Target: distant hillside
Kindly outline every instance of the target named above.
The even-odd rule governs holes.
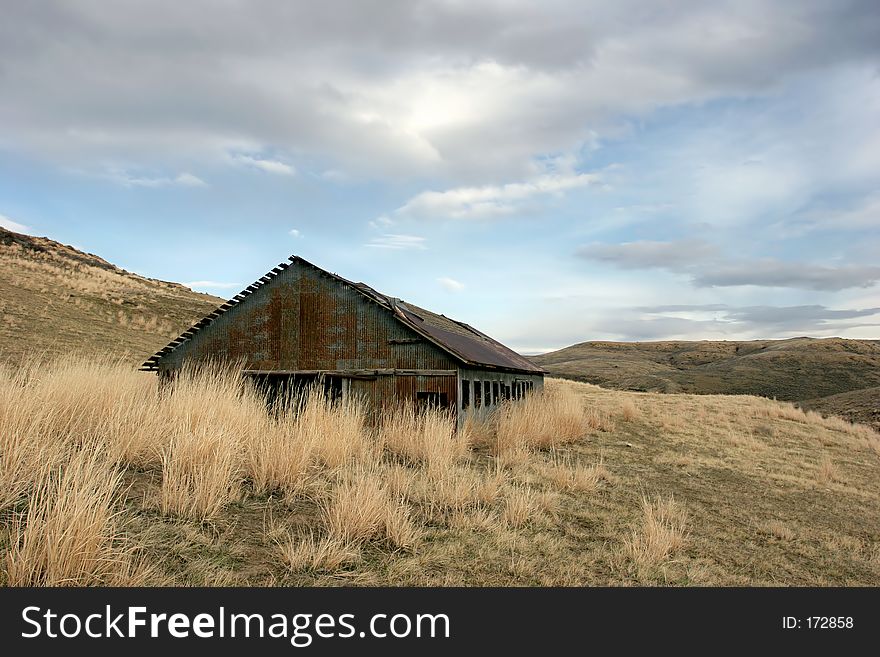
[[[876,430],[880,431],[880,385],[857,390],[799,402],[798,405],[807,410],[813,410],[827,416],[834,415],[873,426]]]
[[[0,228],[0,362],[15,363],[24,355],[36,352],[44,356],[73,352],[89,354],[101,352],[129,358],[136,364],[154,352],[198,319],[216,307],[222,300],[212,296],[195,292],[179,284],[146,278],[123,270],[98,257],[48,239],[20,234]]]
[[[880,403],[880,340],[867,340],[794,338],[790,340],[667,342],[616,343],[612,342],[585,342],[531,359],[554,375],[612,388],[643,391],[757,395],[798,402],[808,400],[817,411],[839,414],[852,420],[868,421]],[[824,406],[818,399],[867,388],[875,388],[852,396],[847,404],[830,402]]]

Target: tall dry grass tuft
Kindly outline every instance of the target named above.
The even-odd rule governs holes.
[[[586,465],[554,455],[550,463],[542,464],[538,469],[540,474],[546,478],[558,489],[570,492],[591,492],[597,490],[602,481],[609,481],[611,477],[601,457],[597,463],[590,465]]]
[[[338,483],[331,498],[323,504],[324,520],[329,536],[345,544],[357,544],[372,540],[383,539],[396,548],[412,548],[418,540],[420,532],[414,524],[402,499],[393,497],[376,470],[355,469],[347,473],[348,477]]]
[[[259,438],[246,444],[247,471],[257,494],[264,494],[277,491],[287,494],[300,492],[306,487],[311,460],[314,447],[312,442],[304,438],[295,420],[287,418],[286,414],[279,423],[267,424],[266,429]]]
[[[456,432],[454,418],[447,412],[431,408],[419,410],[411,406],[400,406],[387,413],[383,418],[379,430],[379,443],[387,450],[409,462],[421,464],[431,477],[440,477],[468,454],[467,432]]]
[[[242,480],[248,465],[246,446],[263,444],[272,423],[266,409],[264,397],[232,369],[223,369],[219,364],[210,363],[185,369],[177,376],[172,390],[159,396],[160,409],[165,422],[158,430],[160,435],[156,440],[161,458],[163,478],[159,502],[164,513],[179,515],[203,521],[217,514],[226,504],[239,498]]]
[[[42,471],[46,468],[53,468],[65,458],[69,448],[66,440],[60,440],[45,428],[55,412],[51,406],[34,404],[25,382],[21,377],[9,375],[0,380],[0,511],[22,503],[30,491],[36,484]]]
[[[567,388],[554,388],[530,395],[516,402],[501,405],[495,413],[496,436],[493,448],[495,453],[499,454],[522,447],[538,449],[548,449],[555,446],[580,440],[588,433],[591,427],[591,421],[578,395]]]
[[[520,528],[525,526],[533,521],[539,513],[539,500],[536,494],[530,488],[523,486],[515,486],[507,493],[501,519],[509,526],[513,528]]]
[[[114,508],[121,474],[107,462],[106,456],[95,445],[72,453],[62,466],[45,469],[40,473],[40,480],[31,493],[26,514],[18,515],[12,524],[12,544],[5,557],[5,577],[8,584],[14,586],[70,586],[120,582],[131,569],[130,560],[120,546],[121,535],[118,526],[118,513]]]
[[[299,540],[291,536],[285,541],[278,543],[282,557],[291,571],[304,571],[335,572],[345,567],[359,563],[362,559],[362,555],[359,545],[345,542],[336,537],[330,536],[319,538],[311,534],[306,538]]]
[[[459,431],[463,434],[463,440],[469,445],[480,448],[491,448],[495,442],[495,429],[493,425],[493,415],[484,413],[476,413],[472,411],[465,412]]]
[[[360,400],[355,399],[333,402],[326,398],[318,388],[311,388],[300,401],[299,408],[294,419],[294,433],[297,439],[311,446],[313,457],[321,464],[329,468],[338,468],[353,461],[378,461],[378,452],[366,428],[366,409]]]
[[[818,465],[817,472],[817,480],[819,484],[826,485],[838,481],[840,477],[840,475],[837,467],[828,455],[823,455]]]
[[[144,377],[120,360],[98,359],[89,360],[74,355],[60,359],[49,366],[35,367],[28,372],[28,388],[35,404],[50,405],[54,411],[44,424],[44,428],[58,439],[70,439],[76,443],[91,435],[100,435],[108,457],[111,461],[138,463],[158,456],[151,443],[159,418],[157,414],[156,381]]]
[[[635,421],[641,417],[641,413],[639,409],[635,404],[632,399],[628,398],[621,403],[620,410],[620,414],[622,419],[627,422]]]
[[[158,459],[158,452],[150,447],[160,420],[155,380],[144,377],[120,361],[107,359],[88,360],[74,356],[68,356],[47,364],[36,358],[22,364],[15,376],[0,379],[0,421],[8,434],[31,435],[30,441],[55,450],[64,445],[79,445],[99,436],[107,458],[113,462],[127,462],[139,464],[150,456]]]
[[[239,498],[241,490],[240,454],[237,437],[227,433],[222,429],[213,430],[203,427],[189,431],[181,430],[169,443],[162,453],[162,482],[160,494],[160,503],[163,513],[205,521],[220,512],[225,505]]]
[[[638,567],[649,567],[659,565],[683,545],[686,537],[687,513],[672,497],[665,500],[659,496],[652,500],[646,497],[642,498],[643,521],[641,527],[633,531],[631,538],[625,544],[625,552]]]
[[[306,486],[311,463],[330,469],[336,469],[355,462],[373,464],[379,461],[379,451],[365,424],[366,412],[365,405],[358,400],[330,402],[319,388],[311,387],[298,396],[279,402],[260,433],[246,443],[248,473],[258,493],[280,490],[289,493],[300,491]]]

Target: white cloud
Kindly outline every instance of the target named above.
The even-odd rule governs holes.
[[[412,198],[395,211],[395,215],[420,218],[427,217],[464,219],[497,217],[512,214],[522,209],[526,201],[536,197],[552,195],[560,195],[569,190],[599,183],[600,179],[596,174],[580,173],[553,173],[538,176],[522,182],[476,187],[459,187],[440,192],[436,191],[425,191]]]
[[[445,289],[450,292],[457,292],[463,290],[466,286],[464,284],[452,278],[448,277],[440,277],[436,279],[439,284]]]
[[[425,243],[426,239],[423,237],[410,235],[396,234],[385,234],[380,237],[371,239],[365,246],[377,248],[396,250],[422,250],[426,249]]]
[[[295,238],[301,238],[302,236],[302,232],[297,229],[292,229],[289,231],[289,235]]]
[[[234,161],[263,171],[269,173],[280,175],[291,176],[295,175],[296,171],[294,167],[281,161],[261,158],[244,155],[235,155],[233,158]]]
[[[685,271],[692,265],[705,262],[717,254],[717,248],[710,244],[699,240],[690,239],[678,241],[639,241],[616,244],[593,243],[582,247],[577,252],[580,257],[614,264],[619,267],[626,269],[664,268],[673,271]]]
[[[240,284],[237,283],[221,282],[206,280],[196,281],[183,283],[183,285],[193,289],[198,288],[225,289],[232,289],[239,288]]]
[[[179,186],[192,187],[203,187],[208,186],[206,182],[200,178],[190,173],[185,172],[180,174],[173,180],[171,184]]]
[[[592,130],[602,132],[612,116],[637,117],[656,108],[736,95],[749,98],[778,91],[780,81],[811,71],[852,63],[874,63],[878,47],[870,3],[675,2],[657,11],[643,11],[639,2],[466,3],[450,2],[328,5],[277,3],[222,3],[193,0],[154,15],[123,3],[45,3],[35,10],[30,3],[12,3],[0,28],[2,122],[9,136],[3,145],[58,162],[99,162],[116,155],[135,161],[202,158],[215,162],[231,140],[254,144],[248,153],[279,150],[318,157],[322,169],[340,169],[370,176],[439,174],[475,185],[522,178],[535,154],[555,153],[587,141]],[[877,162],[876,138],[868,137],[859,167],[867,170]],[[290,164],[254,157],[254,166],[289,176]],[[155,34],[162,34],[162,48],[143,47]]]
[[[4,215],[0,215],[0,227],[1,227],[14,232],[27,234],[31,231],[30,227],[15,221]]]
[[[187,172],[183,172],[174,177],[152,177],[135,175],[123,170],[111,170],[110,172],[101,176],[125,187],[134,187],[155,188],[176,186],[183,187],[206,187],[207,183],[199,177]]]
[[[373,220],[368,222],[369,227],[374,229],[387,228],[394,224],[393,220],[392,220],[386,215],[382,215]]]

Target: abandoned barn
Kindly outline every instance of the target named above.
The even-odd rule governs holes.
[[[527,359],[468,325],[382,294],[363,283],[355,283],[324,270],[294,255],[281,264],[197,323],[145,362],[141,369],[169,377],[187,362],[212,361],[233,363],[268,389],[298,388],[312,384],[321,385],[333,399],[357,395],[376,408],[408,400],[412,403],[444,407],[462,417],[462,411],[490,409],[505,399],[514,399],[543,387],[543,371]]]

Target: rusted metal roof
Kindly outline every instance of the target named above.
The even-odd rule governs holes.
[[[502,344],[469,325],[383,294],[362,282],[353,282],[323,269],[297,256],[291,256],[288,262],[282,263],[198,322],[143,363],[141,370],[156,371],[160,360],[229,309],[247,299],[250,294],[272,281],[276,276],[294,263],[299,263],[314,269],[355,290],[371,301],[385,308],[399,321],[430,342],[436,345],[466,365],[474,367],[510,370],[538,374],[545,372],[541,368]]]

